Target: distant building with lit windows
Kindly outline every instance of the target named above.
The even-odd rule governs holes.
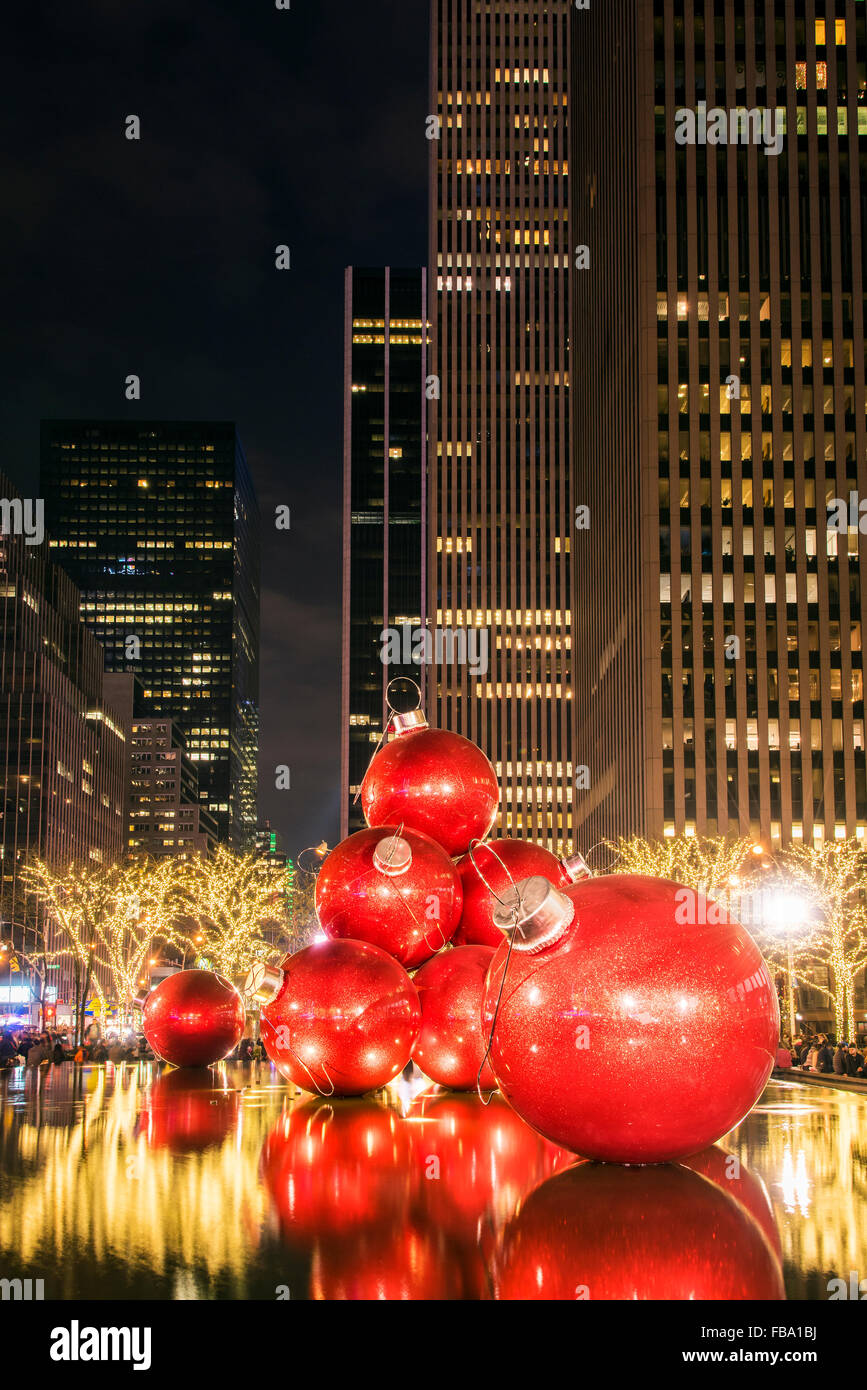
[[[341,837],[365,825],[357,792],[384,725],[386,687],[391,679],[406,674],[423,686],[424,670],[411,662],[412,634],[422,628],[425,609],[423,554],[425,542],[423,475],[426,406],[425,381],[427,350],[425,323],[426,274],[421,269],[351,268],[346,270],[344,360],[344,456],[342,546],[341,749]],[[399,633],[392,653],[397,659],[383,664],[383,630]],[[412,706],[404,688],[402,708]],[[397,704],[400,689],[391,692]]]
[[[79,594],[70,577],[52,561],[47,541],[29,546],[22,535],[2,534],[0,538],[0,939],[33,960],[62,943],[43,907],[21,887],[21,870],[28,858],[38,857],[58,869],[72,862],[91,867],[116,862],[124,852],[125,807],[124,802],[125,733],[122,714],[105,692],[102,649],[79,618]],[[72,963],[66,958],[47,977],[49,1003],[68,1000],[72,986]],[[9,988],[29,991],[30,971],[22,967],[14,982],[0,984],[0,1015],[5,1015]],[[5,500],[16,496],[7,479],[0,474],[0,491]]]
[[[108,670],[135,672],[143,688],[143,715],[176,722],[199,777],[199,803],[216,821],[220,838],[239,846],[251,843],[256,824],[259,679],[259,514],[237,427],[230,422],[80,421],[42,422],[42,487],[47,525],[55,555],[81,590],[82,617],[103,646]]]
[[[867,566],[856,514],[837,531],[827,525],[836,499],[867,498],[864,277],[867,272],[867,6],[776,3],[685,5],[675,0],[619,0],[574,13],[573,240],[590,249],[590,268],[575,275],[575,497],[590,508],[591,528],[575,538],[576,758],[590,766],[590,788],[576,800],[576,824],[583,844],[622,834],[741,833],[773,846],[863,836],[867,825],[862,633]]]
[[[197,767],[187,755],[183,738],[171,719],[133,719],[130,734],[130,770],[128,804],[128,840],[130,853],[144,853],[154,856],[208,854],[217,842],[217,827],[214,818],[200,805]]]
[[[431,629],[463,635],[465,644],[487,642],[488,661],[441,660],[429,669],[427,706],[431,723],[454,730],[479,743],[496,767],[502,789],[498,833],[527,837],[563,852],[573,848],[572,573],[573,518],[570,411],[571,280],[575,239],[570,219],[569,123],[570,101],[570,16],[576,13],[572,0],[508,0],[434,0],[432,7],[432,81],[429,110],[440,118],[439,138],[430,140],[430,372],[439,383],[428,409],[428,618]]]

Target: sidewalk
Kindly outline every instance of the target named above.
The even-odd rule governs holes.
[[[867,1095],[867,1080],[840,1077],[835,1074],[820,1074],[804,1071],[797,1067],[784,1069],[774,1068],[771,1079],[778,1080],[788,1080],[803,1084],[821,1087],[830,1087]]]

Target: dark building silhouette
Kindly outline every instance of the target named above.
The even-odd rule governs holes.
[[[431,109],[440,119],[439,139],[431,139],[430,314],[432,337],[429,372],[438,376],[441,394],[429,407],[428,502],[428,616],[431,629],[460,634],[468,656],[474,641],[476,660],[442,658],[429,669],[428,704],[432,721],[477,741],[496,765],[502,788],[500,832],[524,835],[563,850],[571,847],[573,785],[571,683],[573,510],[569,387],[572,242],[569,217],[570,0],[494,5],[478,0],[433,0]]]
[[[236,425],[224,422],[93,421],[43,421],[42,438],[42,481],[47,525],[55,555],[82,590],[82,617],[105,649],[107,669],[135,672],[142,686],[142,715],[176,722],[198,774],[200,805],[215,818],[221,837],[239,846],[251,844],[256,822],[259,679],[259,513]]]
[[[424,673],[412,660],[414,635],[424,628],[424,492],[423,483],[426,400],[425,272],[418,270],[349,268],[346,273],[341,694],[341,837],[365,825],[357,792],[384,725],[386,689],[393,678],[406,674],[422,685]],[[409,707],[405,687],[396,686],[391,697]]]
[[[671,0],[626,0],[574,13],[573,240],[590,248],[589,268],[575,273],[575,502],[589,507],[590,529],[575,533],[576,761],[589,764],[592,784],[577,798],[576,823],[583,844],[621,833],[740,832],[772,845],[861,835],[867,822],[862,655],[863,541],[857,525],[829,526],[838,499],[867,496],[864,335],[864,217],[867,210],[867,18],[863,4],[839,5],[836,18],[811,3],[680,5]]]
[[[80,594],[67,574],[51,561],[47,538],[30,544],[6,506],[16,499],[8,480],[0,474],[0,488],[4,501],[3,532],[0,536],[0,917],[0,942],[13,945],[34,962],[63,943],[44,909],[23,889],[20,874],[26,859],[38,857],[57,869],[74,862],[83,866],[114,862],[124,853],[125,807],[125,734],[122,714],[105,694],[102,649],[79,617]],[[60,1002],[70,997],[72,966],[68,958],[55,963],[45,980]],[[0,988],[25,987],[33,976],[25,965],[10,984],[4,975]],[[0,993],[0,1015],[8,1000]]]

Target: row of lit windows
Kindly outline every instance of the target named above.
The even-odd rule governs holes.
[[[682,833],[689,837],[696,836],[696,827],[695,822],[689,821],[684,824],[682,832],[678,832],[673,822],[667,822],[664,826],[664,837],[673,838],[678,833]],[[793,822],[791,827],[793,840],[804,840],[804,827],[802,822]],[[842,840],[848,837],[846,824],[837,822],[834,826],[833,838]],[[779,843],[781,839],[781,823],[773,821],[770,826],[770,833],[772,842]],[[821,841],[825,839],[825,830],[823,825],[813,825],[812,836],[815,841]],[[865,825],[857,824],[854,829],[856,839],[865,839]]]
[[[464,626],[482,628],[491,626],[492,622],[501,627],[566,626],[571,626],[571,613],[567,611],[515,610],[449,610],[437,611],[437,624],[441,626]]]
[[[753,718],[746,718],[742,746],[749,752],[756,752],[762,749],[779,752],[784,746],[781,740],[780,721],[773,717],[764,726],[764,734],[760,733],[760,722]],[[673,719],[662,719],[662,751],[671,751],[676,747],[694,747],[694,719],[686,718],[678,722],[676,738]],[[802,750],[801,723],[797,717],[789,721],[788,747],[791,752]],[[812,718],[809,722],[811,751],[821,751],[823,747],[823,721]],[[735,719],[726,719],[724,739],[726,750],[732,752],[738,749],[738,725]],[[855,718],[852,722],[852,742],[848,746],[857,751],[864,751],[864,720]],[[843,751],[843,720],[833,719],[831,723],[831,751]],[[716,725],[710,721],[705,728],[708,736],[716,731]]]

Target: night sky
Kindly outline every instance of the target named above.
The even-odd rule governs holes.
[[[4,23],[2,335],[0,409],[3,467],[26,495],[34,495],[41,417],[233,419],[238,423],[264,516],[259,814],[283,832],[288,853],[338,835],[339,530],[342,430],[343,269],[347,265],[422,265],[426,256],[428,6],[425,0],[291,0],[291,11],[278,11],[271,0],[86,0],[74,5],[36,3],[15,7]],[[133,372],[141,377],[142,401],[126,402],[123,379]],[[275,790],[273,768],[284,763],[291,767],[291,791]],[[291,533],[272,526],[277,504],[292,507]],[[292,270],[275,270],[275,246],[291,247]],[[141,117],[141,142],[125,139],[125,118]]]

